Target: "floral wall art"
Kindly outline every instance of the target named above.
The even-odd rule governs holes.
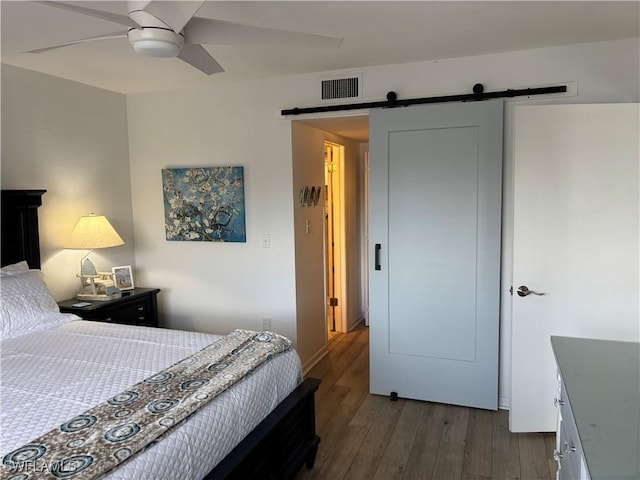
[[[189,168],[168,168],[162,170],[166,240],[176,241],[246,242],[243,167],[219,167]]]

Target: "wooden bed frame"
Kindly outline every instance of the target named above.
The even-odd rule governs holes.
[[[287,397],[206,476],[204,480],[241,479],[277,479],[288,480],[293,479],[304,463],[309,468],[313,467],[320,439],[315,430],[315,414],[314,395],[318,388],[320,380],[310,378],[305,380]],[[0,262],[2,266],[26,260],[31,268],[40,268],[40,251],[38,227],[38,207],[42,205],[42,196],[47,190],[1,190],[1,225]]]

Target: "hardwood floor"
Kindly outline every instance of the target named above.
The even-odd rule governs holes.
[[[480,480],[493,479],[548,480],[555,479],[556,464],[552,457],[555,441],[554,434],[511,434],[508,429],[508,412],[501,410],[497,412],[441,404],[400,399],[396,403],[385,397],[369,394],[369,369],[368,328],[360,327],[350,333],[338,336],[329,344],[329,354],[310,371],[308,376],[323,379],[316,396],[316,422],[321,441],[314,469],[308,470],[304,466],[295,480],[321,479],[414,480]]]

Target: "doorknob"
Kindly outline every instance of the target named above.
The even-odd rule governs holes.
[[[541,296],[546,294],[543,292],[538,292],[531,290],[526,286],[522,286],[518,287],[517,292],[518,296],[523,297],[527,296],[531,294]]]

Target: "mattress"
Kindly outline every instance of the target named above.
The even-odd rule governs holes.
[[[1,346],[0,453],[4,455],[92,407],[219,339],[218,335],[75,320],[52,328],[2,340]],[[279,403],[302,381],[301,362],[294,350],[272,358],[244,380],[218,396],[163,439],[109,473],[105,478],[112,480],[128,479],[151,480],[174,478],[200,480],[222,459]]]

